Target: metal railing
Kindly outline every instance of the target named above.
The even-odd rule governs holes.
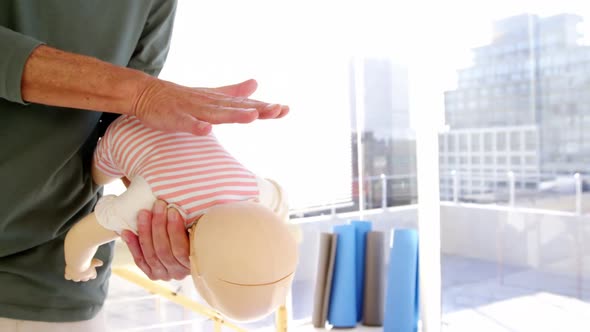
[[[362,207],[367,210],[379,208],[384,209],[392,206],[407,205],[415,202],[417,198],[416,173],[410,174],[390,175],[382,174],[375,176],[371,176],[363,177],[363,198],[365,203]],[[291,210],[290,215],[296,218],[300,218],[310,214],[328,214],[335,215],[336,213],[357,211],[361,208],[359,203],[360,197],[359,193],[354,191],[350,202],[345,202],[333,203],[311,207],[301,209]],[[403,200],[409,203],[398,204],[391,203],[390,200],[394,202],[397,198]],[[358,187],[358,177],[353,180],[353,187]]]
[[[549,200],[561,197],[574,196],[573,209],[567,209],[577,215],[583,215],[584,181],[590,178],[579,173],[568,175],[561,175],[537,173],[531,174],[517,174],[511,171],[501,173],[497,172],[490,174],[463,172],[453,170],[449,173],[440,175],[441,189],[441,201],[451,201],[455,203],[464,202],[495,204],[504,203],[511,207],[537,200]],[[462,185],[463,181],[471,182],[471,185]],[[478,185],[473,185],[473,181],[477,181]],[[488,201],[483,202],[486,196]]]
[[[590,210],[590,203],[584,204],[585,197],[584,192],[586,187],[590,188],[590,175],[578,173],[566,175],[562,175],[550,173],[518,173],[510,171],[506,172],[475,173],[453,170],[449,172],[440,172],[440,179],[441,201],[450,201],[456,203],[496,204],[501,205],[529,207],[540,209],[573,212],[578,215],[584,214],[584,205]],[[383,174],[376,176],[368,176],[363,178],[363,206],[364,210],[381,209],[397,206],[413,204],[417,203],[417,183],[416,174],[387,175]],[[354,191],[350,202],[341,202],[291,211],[291,215],[295,218],[301,218],[306,216],[323,215],[356,211],[360,210],[360,194]],[[564,200],[561,205],[553,208],[543,207],[544,201],[556,201],[559,199]],[[353,186],[358,186],[358,177],[353,182]],[[465,180],[467,185],[462,184]]]

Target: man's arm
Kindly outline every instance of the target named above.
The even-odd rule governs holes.
[[[13,102],[19,103],[23,103],[21,92],[21,80],[22,72],[28,57],[33,50],[43,43],[42,42],[11,30],[3,26],[0,26],[0,57],[0,97]]]
[[[134,115],[149,127],[167,131],[182,131],[198,134],[208,134],[211,129],[210,124],[231,123],[248,123],[258,118],[276,118],[289,110],[284,106],[257,101],[241,97],[232,97],[224,92],[232,89],[221,88],[221,92],[215,89],[186,87],[158,79],[138,70],[117,66],[94,58],[62,51],[42,45],[36,48],[31,54],[25,64],[22,76],[22,97],[24,101],[50,105],[113,113]],[[253,85],[247,81],[242,84]]]
[[[21,86],[23,101],[49,105],[121,114],[129,114],[133,112],[133,102],[137,99],[143,87],[149,83],[151,77],[141,71],[117,66],[91,57],[66,52],[43,45],[33,51],[26,62],[23,72]]]
[[[211,129],[210,124],[229,123],[247,123],[259,118],[274,118],[282,116],[288,112],[288,107],[245,98],[256,90],[256,83],[253,79],[234,86],[215,89],[186,87],[155,78],[139,70],[118,66],[90,57],[58,50],[44,45],[39,41],[1,26],[0,28],[0,98],[19,103],[29,102],[95,111],[135,115],[148,126],[161,130],[190,132],[196,134],[208,134]]]

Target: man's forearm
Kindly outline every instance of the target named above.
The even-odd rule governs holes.
[[[211,131],[211,125],[225,123],[249,123],[258,119],[270,119],[282,117],[288,113],[288,107],[246,98],[252,94],[256,88],[256,83],[253,79],[238,84],[215,88],[204,88],[188,87],[161,80],[140,71],[108,63],[91,57],[74,54],[43,46],[39,46],[31,52],[28,52],[23,68],[18,74],[12,73],[10,81],[11,85],[4,88],[0,83],[0,98],[5,98],[14,102],[28,102],[56,106],[112,113],[134,115],[146,126],[158,130],[190,133],[196,135],[208,135]],[[15,82],[20,82],[17,88]]]
[[[132,114],[138,96],[150,80],[156,79],[140,71],[118,66],[90,57],[66,52],[46,46],[40,46],[32,52],[27,61],[23,72],[21,89],[23,100],[30,102],[65,107],[122,114]]]

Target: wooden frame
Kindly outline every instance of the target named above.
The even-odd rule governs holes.
[[[154,294],[158,295],[199,314],[210,318],[214,323],[214,332],[221,332],[223,325],[237,332],[246,332],[246,330],[232,323],[227,321],[216,311],[181,294],[179,294],[162,285],[147,278],[127,268],[114,266],[112,269],[113,274],[141,287]],[[286,306],[282,305],[277,311],[275,315],[275,324],[277,332],[286,332],[288,324],[288,316]]]

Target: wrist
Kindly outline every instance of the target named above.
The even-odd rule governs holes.
[[[66,52],[46,46],[39,46],[29,57],[25,65],[22,77],[21,88],[23,99],[28,102],[38,103],[47,105],[123,114],[133,114],[133,108],[139,94],[147,83],[156,79],[141,71],[119,66],[91,57]]]
[[[120,68],[119,72],[113,78],[112,90],[110,93],[114,99],[112,104],[112,108],[108,110],[108,112],[129,115],[136,115],[136,111],[138,107],[138,103],[143,99],[143,95],[149,90],[151,86],[158,84],[158,79],[138,70],[126,68]]]
[[[127,114],[139,117],[141,110],[146,108],[149,103],[149,98],[160,91],[164,89],[166,82],[153,77],[146,74],[141,78],[137,77],[131,85],[132,93],[129,95],[133,97],[129,101],[130,103],[127,109],[127,112],[121,114]]]

